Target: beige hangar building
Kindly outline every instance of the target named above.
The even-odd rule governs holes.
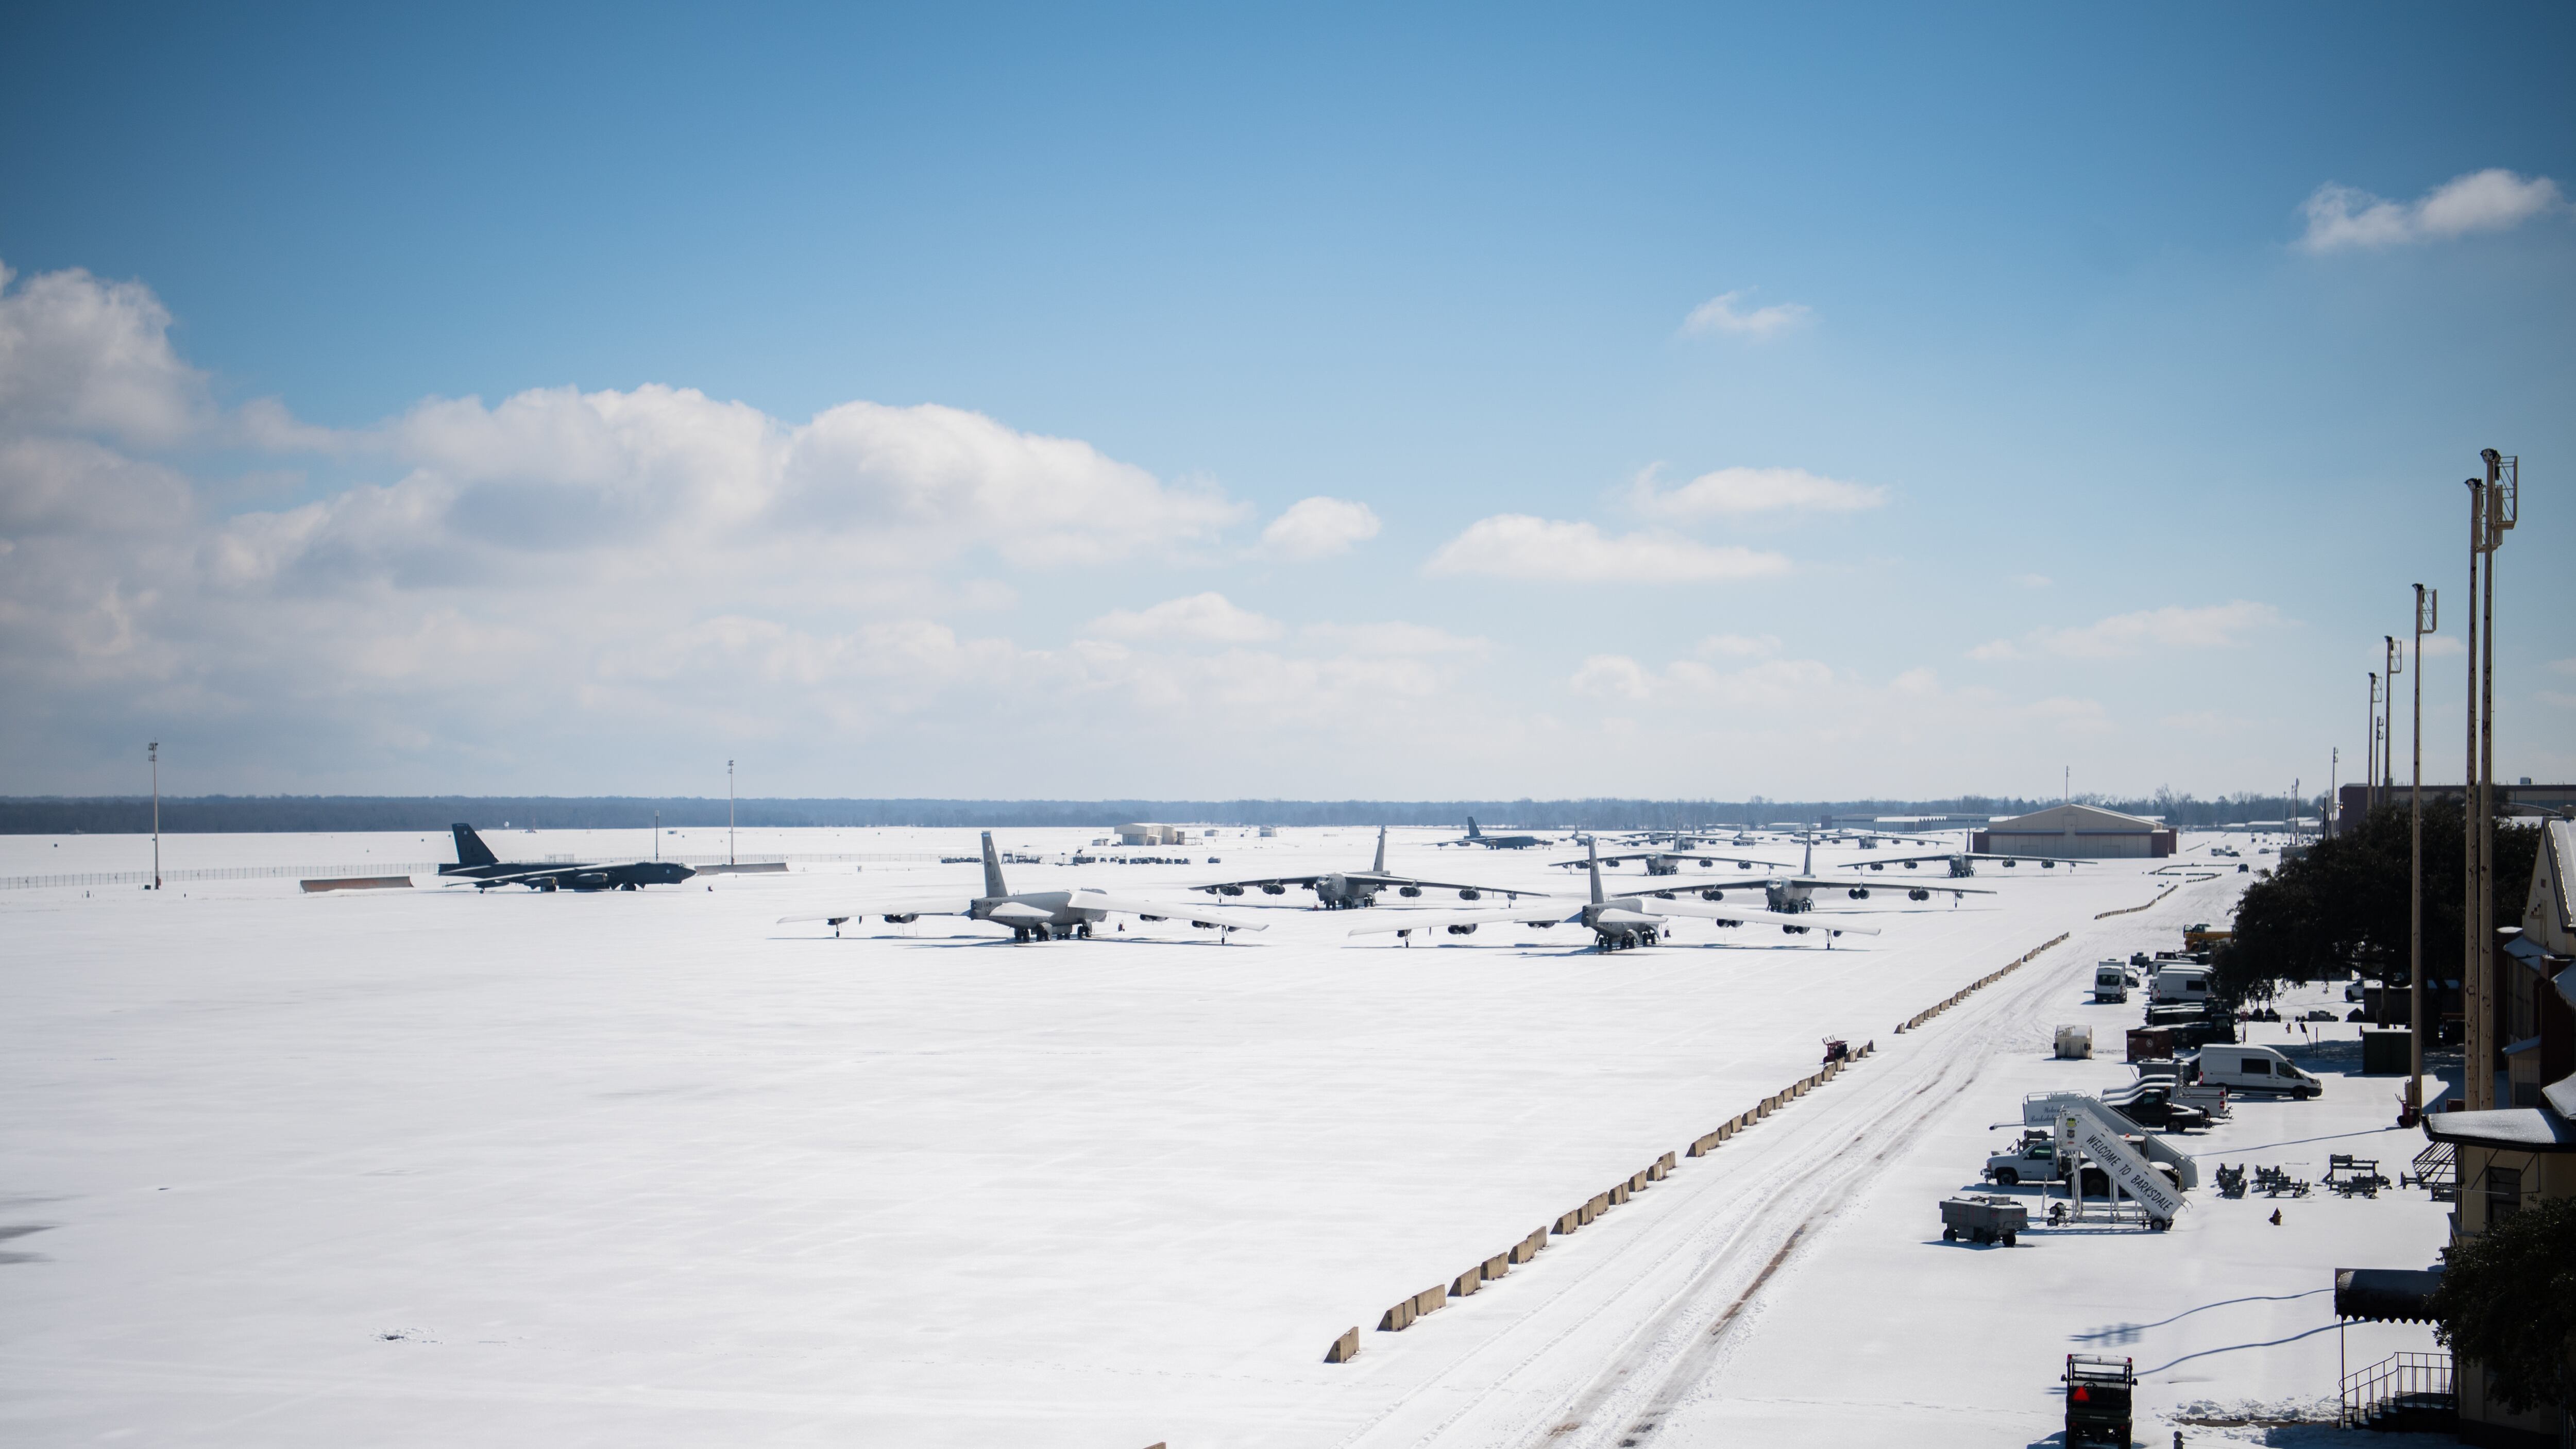
[[[2175,854],[2178,833],[2156,820],[2072,802],[2014,818],[1995,820],[1971,835],[1971,851],[2066,859],[2153,858]]]

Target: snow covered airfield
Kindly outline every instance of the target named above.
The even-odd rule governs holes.
[[[1496,927],[1407,949],[1290,897],[1229,900],[1277,923],[1225,945],[1177,920],[1091,941],[1017,945],[987,925],[776,927],[777,916],[975,883],[976,866],[880,859],[601,896],[423,888],[303,897],[292,879],[3,891],[0,1203],[0,1257],[0,1437],[12,1443],[391,1444],[1419,1445],[1813,1442],[1873,1426],[1924,1444],[2031,1443],[2056,1429],[2055,1371],[2068,1350],[2138,1355],[2144,1406],[2304,1404],[2334,1393],[2331,1266],[2423,1266],[2443,1232],[2424,1194],[2223,1202],[2205,1185],[2175,1231],[2035,1231],[2009,1252],[1942,1245],[1935,1203],[1971,1180],[2027,1090],[2125,1083],[2117,1042],[2138,1008],[2084,1004],[2096,958],[2176,945],[2183,923],[2225,918],[2239,875],[2165,889],[2143,862],[1982,872],[1968,903],[1819,899],[1884,930],[1839,941],[1686,922],[1673,945],[1601,956],[1577,928]],[[1872,1058],[1403,1334],[1373,1331],[1388,1305],[1457,1275],[1816,1068],[1824,1035],[1877,1041]],[[2321,1175],[2328,1150],[2378,1155],[2392,1177],[2421,1137],[2383,1130],[2394,1085],[2329,1050],[2320,1102],[2248,1104],[2189,1149]],[[1178,898],[1174,882],[1368,863],[1373,832],[1347,828],[1193,844],[1222,866],[1011,866],[1014,890],[1087,883]],[[167,837],[167,867],[447,859],[444,836]],[[1393,870],[1574,894],[1557,852],[1434,851],[1438,831],[1396,832]],[[972,831],[743,831],[742,853],[969,854]],[[149,846],[131,838],[0,838],[0,875],[137,868]],[[630,858],[651,848],[644,832],[489,834],[504,854]],[[1913,1033],[1891,1027],[2062,932],[2071,938]],[[2422,1329],[2354,1329],[2354,1365],[2427,1344]],[[2113,1060],[2047,1061],[2052,1027],[2082,1021]],[[1005,850],[1060,853],[1088,834],[999,831]],[[721,831],[666,836],[668,854],[722,853]],[[1357,1325],[1357,1361],[1321,1361]]]

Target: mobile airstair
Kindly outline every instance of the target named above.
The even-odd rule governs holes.
[[[2168,1228],[2185,1204],[2181,1193],[2199,1185],[2196,1162],[2151,1133],[2142,1133],[2128,1119],[2089,1095],[2061,1092],[2036,1094],[2025,1100],[2024,1122],[2031,1126],[2045,1125],[2055,1133],[2058,1154],[2079,1220],[2085,1215],[2084,1166],[2088,1162],[2103,1172],[2111,1189],[2108,1205],[2116,1215],[2123,1200],[2135,1205],[2151,1228]]]

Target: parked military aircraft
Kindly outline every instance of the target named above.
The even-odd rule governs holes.
[[[1978,860],[1999,861],[2007,868],[2012,868],[2026,860],[2036,860],[2043,869],[2054,869],[2060,862],[2052,858],[1965,851],[1884,859],[1846,863],[1840,868],[1879,871],[1890,865],[1901,865],[1908,870],[1917,869],[1922,861],[1942,861],[1950,878],[1968,878],[1976,875],[1975,864]],[[2077,862],[2066,861],[2070,871]]]
[[[1725,908],[1653,893],[1611,896],[1605,892],[1596,845],[1590,863],[1590,901],[1568,914],[1563,903],[1464,911],[1389,911],[1370,924],[1354,928],[1349,934],[1394,933],[1407,938],[1414,930],[1439,930],[1451,935],[1470,935],[1481,924],[1514,921],[1537,927],[1576,923],[1594,931],[1599,949],[1612,950],[1655,945],[1669,929],[1672,918],[1707,919],[1727,927],[1752,922],[1779,925],[1786,934],[1825,931],[1829,940],[1842,933],[1878,935],[1876,927],[1856,925],[1825,925],[1770,911]]]
[[[879,914],[887,923],[906,924],[926,915],[957,915],[1011,927],[1014,941],[1090,938],[1095,924],[1111,913],[1133,914],[1148,922],[1179,917],[1204,930],[1267,929],[1269,923],[1250,916],[1186,904],[1176,905],[1124,897],[1090,889],[1013,893],[1007,887],[990,831],[981,834],[984,894],[967,898],[954,895],[886,901],[859,907],[778,918],[780,924],[823,920],[836,928],[866,914]]]
[[[1380,827],[1374,864],[1369,870],[1255,878],[1194,886],[1190,889],[1236,897],[1253,888],[1269,895],[1283,895],[1291,886],[1314,890],[1321,908],[1330,909],[1373,907],[1378,894],[1392,888],[1405,897],[1419,897],[1425,888],[1455,890],[1461,899],[1476,900],[1489,893],[1511,898],[1545,893],[1421,879],[1386,872],[1387,828]]]
[[[481,890],[500,885],[520,885],[541,891],[637,890],[648,884],[677,884],[697,873],[676,862],[645,860],[611,863],[501,862],[468,823],[452,824],[459,861],[452,865],[440,865],[438,875],[456,883],[471,883]]]
[[[1696,887],[1705,900],[1720,901],[1727,889],[1763,888],[1768,906],[1774,912],[1795,913],[1813,910],[1813,893],[1817,888],[1842,889],[1853,899],[1868,899],[1872,888],[1843,879],[1815,877],[1812,872],[1813,838],[1805,843],[1804,864],[1796,875],[1775,874],[1737,886]],[[1742,869],[1762,868],[1774,871],[1787,871],[1785,863],[1712,854],[1677,857],[1665,852],[1646,852],[1594,857],[1595,868],[1625,860],[1644,860],[1649,875],[1677,875],[1680,859],[1695,858],[1706,868],[1719,860],[1733,861]],[[1928,900],[1935,891],[1960,896],[1968,893],[1993,894],[1989,889],[1917,885],[1907,887],[1909,899]],[[1584,859],[1552,862],[1567,869],[1587,864]]]
[[[1467,834],[1459,839],[1436,843],[1441,846],[1479,846],[1498,849],[1524,849],[1553,843],[1543,837],[1525,834],[1503,835],[1488,835],[1482,832],[1471,814],[1467,819]]]

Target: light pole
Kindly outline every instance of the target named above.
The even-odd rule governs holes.
[[[157,756],[158,744],[156,740],[147,744],[147,756],[151,769],[153,845],[153,890],[161,889],[160,838],[158,811],[157,770]]]
[[[728,773],[728,865],[735,864],[735,762],[730,758],[727,763]]]
[[[2410,1127],[2421,1120],[2423,1105],[2421,1094],[2424,1043],[2422,931],[2422,751],[2421,728],[2422,698],[2421,653],[2423,636],[2437,629],[2438,594],[2417,583],[2415,588],[2414,658],[2410,669],[2413,679],[2413,722],[2410,734],[2413,761],[2410,806],[2410,1074],[2406,1098]]]
[[[2483,559],[2483,589],[2472,598],[2473,730],[2470,755],[2472,810],[2469,851],[2473,860],[2467,914],[2472,935],[2470,962],[2471,1000],[2463,1005],[2473,1014],[2471,1028],[2478,1049],[2469,1055],[2468,1084],[2471,1110],[2492,1109],[2495,1104],[2490,1037],[2494,1002],[2493,846],[2493,776],[2492,745],[2495,561],[2502,533],[2516,526],[2519,463],[2490,448],[2481,451],[2485,477],[2471,480],[2473,505],[2473,580]]]
[[[2404,653],[2398,649],[2393,636],[2384,636],[2384,676],[2387,685],[2380,722],[2379,760],[2381,772],[2372,782],[2377,805],[2393,804],[2393,711],[2395,678],[2409,669]]]
[[[2365,819],[2377,777],[2377,743],[2380,703],[2380,674],[2372,673],[2367,676],[2369,681],[2369,701],[2364,783],[2365,787]]]

